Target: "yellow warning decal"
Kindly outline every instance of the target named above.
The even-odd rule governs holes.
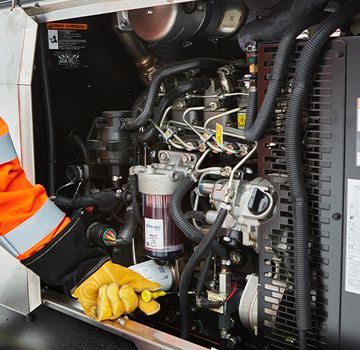
[[[223,145],[223,126],[221,124],[217,123],[216,124],[216,140],[217,144],[222,145]]]
[[[51,23],[47,23],[47,29],[68,30],[88,30],[88,24],[74,23],[63,23],[53,22]]]
[[[242,128],[245,127],[246,123],[246,114],[243,114],[239,113],[238,116],[238,128]]]

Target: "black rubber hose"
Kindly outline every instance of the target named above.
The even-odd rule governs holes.
[[[146,101],[149,91],[149,89],[146,89],[138,96],[133,105],[131,109],[131,118],[132,118],[136,119],[143,110],[145,105]]]
[[[134,216],[133,210],[131,209],[126,212],[125,217],[125,221],[119,232],[117,239],[118,239],[118,244],[123,245],[128,245],[132,243],[132,240],[135,235],[137,229],[137,225],[136,220]]]
[[[143,225],[143,218],[141,213],[140,204],[138,198],[138,183],[137,176],[135,175],[130,175],[128,179],[129,186],[129,190],[132,197],[132,207],[135,219],[142,228]]]
[[[202,258],[204,254],[207,254],[210,249],[213,242],[221,228],[224,222],[227,215],[227,209],[220,209],[216,219],[214,223],[210,229],[207,235],[203,238],[201,242],[195,250],[184,269],[180,280],[179,289],[180,310],[181,318],[181,336],[183,339],[187,339],[189,334],[190,328],[190,308],[189,297],[188,293],[192,277],[194,270]]]
[[[87,150],[83,140],[81,136],[75,132],[72,132],[70,135],[70,140],[77,146],[82,158],[82,160],[84,164],[88,164],[89,162],[89,160]]]
[[[294,203],[293,207],[294,221],[294,250],[295,291],[297,324],[299,332],[299,342],[302,350],[307,349],[306,340],[306,331],[311,329],[311,313],[310,306],[311,302],[310,289],[309,235],[309,210],[308,199],[302,167],[301,136],[303,109],[305,101],[311,87],[311,81],[316,60],[318,59],[322,49],[328,41],[331,34],[335,32],[338,28],[342,28],[351,18],[360,12],[360,1],[356,0],[350,0],[341,6],[335,13],[330,16],[322,23],[305,45],[302,51],[297,64],[294,81],[294,88],[289,103],[286,120],[286,156],[288,176],[292,198]]]
[[[305,19],[317,12],[321,12],[329,1],[330,0],[291,0],[293,1],[281,2],[278,9],[273,15],[259,19],[257,19],[245,25],[238,33],[238,40],[241,48],[244,50],[249,43],[254,42],[275,41],[280,40],[284,33],[290,29],[293,25],[293,24],[298,22],[299,18]]]
[[[309,27],[321,21],[326,14],[324,13],[310,16],[307,18],[303,18],[295,24],[283,35],[278,48],[272,71],[272,76],[268,86],[264,100],[258,114],[257,113],[257,92],[252,88],[249,95],[249,99],[245,129],[245,138],[249,141],[257,141],[261,139],[271,124],[271,121],[274,115],[274,111],[276,107],[277,101],[281,93],[281,89],[283,85],[285,76],[288,69],[291,54],[296,43],[296,38],[305,30]]]
[[[144,109],[140,115],[136,119],[130,118],[124,118],[122,121],[122,128],[128,130],[136,130],[145,125],[151,117],[156,106],[161,85],[165,78],[174,75],[190,71],[196,69],[201,69],[215,71],[220,67],[229,63],[228,61],[211,58],[195,58],[197,59],[192,59],[178,63],[172,64],[158,70],[154,76],[153,80],[149,88],[149,92]]]
[[[206,278],[207,280],[209,270],[211,265],[213,254],[212,250],[210,249],[208,252],[206,257],[204,261],[204,265],[197,282],[196,289],[195,291],[197,296],[200,296],[202,293],[204,289]]]
[[[68,198],[69,197],[58,196],[51,198],[54,202],[59,208],[68,209],[76,209],[89,207],[101,205],[106,204],[116,203],[122,200],[125,200],[121,194],[111,191],[104,191],[102,192],[90,193],[80,197]]]
[[[203,78],[199,78],[182,83],[172,89],[167,93],[163,97],[160,102],[153,116],[154,123],[158,125],[167,108],[173,104],[178,98],[183,97],[188,93],[195,91],[200,91],[208,89],[208,80]],[[150,141],[157,136],[158,132],[154,125],[150,125],[145,131],[141,132],[135,132],[132,134],[133,144],[142,144]]]
[[[48,67],[48,44],[47,46],[48,38],[46,24],[41,24],[39,30],[39,62],[41,73],[42,89],[43,87],[44,104],[45,122],[47,137],[48,172],[48,193],[50,197],[54,196],[56,192],[55,164],[56,162],[55,139],[55,133],[53,109],[52,103],[50,81]]]
[[[188,177],[184,177],[180,182],[173,194],[169,206],[169,211],[172,218],[176,225],[183,233],[189,240],[195,242],[199,244],[203,239],[204,235],[197,229],[191,224],[188,221],[184,215],[181,206],[182,201],[185,195],[192,189],[193,189],[196,183]],[[221,257],[226,257],[226,249],[218,243],[219,242],[214,241],[211,247],[214,252]]]
[[[251,87],[249,94],[247,107],[246,114],[246,122],[244,130],[244,135],[249,141],[252,135],[248,135],[253,126],[256,119],[258,108],[258,92],[256,88],[255,87]],[[272,116],[271,114],[270,117]]]

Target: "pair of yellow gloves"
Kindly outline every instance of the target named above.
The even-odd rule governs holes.
[[[132,270],[108,261],[76,288],[72,295],[77,298],[83,309],[86,315],[98,321],[118,319],[122,314],[129,314],[135,311],[137,307],[147,315],[152,315],[156,313],[160,310],[160,304],[153,299],[148,302],[144,302],[139,293],[145,290],[155,291],[160,289],[160,285],[148,280]]]

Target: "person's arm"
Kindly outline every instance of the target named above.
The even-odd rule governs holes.
[[[119,297],[111,296],[110,290],[114,290],[114,284],[109,290],[110,301],[106,298],[106,293],[99,294],[99,290],[106,291],[107,286],[115,283],[118,287],[129,284],[136,291],[147,289],[155,290],[159,288],[158,284],[149,281],[128,269],[112,263],[104,250],[89,243],[86,236],[86,231],[89,223],[87,217],[82,213],[77,214],[70,220],[48,197],[44,188],[39,185],[32,185],[28,180],[21,166],[11,139],[7,125],[0,116],[0,245],[23,264],[40,276],[43,281],[49,285],[63,285],[77,298],[83,307],[86,314],[100,320],[113,317],[113,313],[109,309],[111,300],[126,305],[131,298],[131,293],[120,301]],[[125,307],[124,311],[132,312],[139,304],[132,302],[130,307]],[[116,315],[121,311],[118,306]]]
[[[4,121],[0,117],[0,211],[1,215],[0,224],[0,245],[4,247],[8,252],[18,259],[21,260],[28,258],[42,248],[46,244],[52,240],[70,221],[48,198],[43,187],[39,185],[34,186],[30,184],[21,166],[13,145],[7,126]]]

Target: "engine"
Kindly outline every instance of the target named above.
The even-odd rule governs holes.
[[[105,111],[95,120],[85,142],[86,163],[69,165],[67,169],[68,181],[82,184],[83,194],[70,199],[57,195],[53,200],[64,209],[93,208],[98,220],[89,227],[88,236],[91,242],[111,252],[114,261],[121,261],[125,251],[131,251],[132,268],[147,277],[161,283],[163,291],[180,293],[176,308],[172,305],[174,326],[180,327],[186,339],[194,330],[199,336],[213,334],[231,347],[239,343],[242,336],[232,330],[237,324],[255,334],[257,330],[256,320],[258,233],[259,225],[273,216],[277,205],[276,190],[269,181],[257,175],[256,165],[253,160],[257,149],[257,143],[247,141],[243,136],[250,90],[255,82],[255,76],[244,74],[246,62],[230,61],[208,58],[197,58],[183,62],[165,65],[156,70],[148,88],[139,97],[130,111]],[[211,328],[199,321],[199,314],[206,318],[209,313],[217,325]],[[210,238],[208,243],[199,250],[206,237]],[[192,267],[187,269],[192,258]]]

